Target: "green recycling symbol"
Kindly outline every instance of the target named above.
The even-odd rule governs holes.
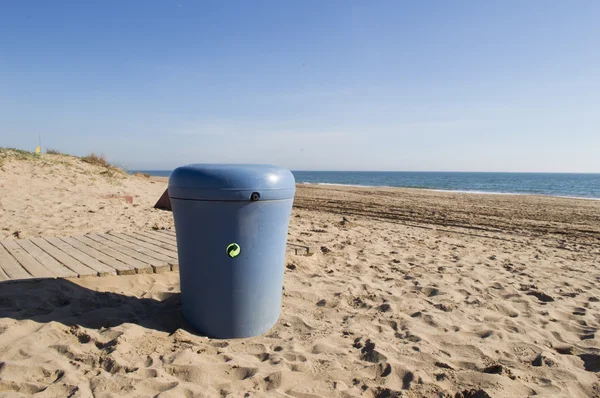
[[[241,247],[236,243],[231,243],[231,244],[227,246],[227,255],[232,258],[234,258],[240,255],[241,251]]]

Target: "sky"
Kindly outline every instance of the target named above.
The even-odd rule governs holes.
[[[600,2],[594,1],[334,1],[203,1],[175,0],[33,1],[23,0],[0,2],[0,146],[34,150],[41,135],[43,149],[50,148],[76,155],[103,154],[112,162],[129,169],[168,170],[187,163],[269,163],[296,170],[513,171],[524,172],[600,172]]]

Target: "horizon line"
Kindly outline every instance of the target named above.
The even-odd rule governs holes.
[[[600,172],[564,172],[542,171],[462,171],[426,170],[310,170],[288,169],[293,172],[327,172],[360,173],[470,173],[493,174],[579,174],[600,175]],[[172,172],[175,168],[171,169],[129,169],[126,171],[144,172],[155,171],[168,172]]]

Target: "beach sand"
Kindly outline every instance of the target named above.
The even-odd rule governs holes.
[[[20,237],[71,235],[83,232],[131,231],[155,228],[168,228],[173,226],[172,213],[152,208],[166,188],[166,180],[155,180],[140,176],[130,176],[85,163],[74,157],[55,155],[44,155],[34,160],[6,161],[0,170],[0,239]],[[131,196],[134,203],[128,203],[123,196]]]
[[[267,397],[523,397],[533,395],[552,397],[600,397],[600,202],[527,196],[461,194],[403,189],[381,189],[299,185],[288,240],[316,248],[312,257],[289,255],[286,262],[282,312],[277,326],[261,337],[237,340],[212,340],[196,334],[182,320],[177,273],[0,283],[0,396],[81,397]],[[56,235],[94,231],[172,228],[172,214],[150,209],[167,185],[165,181],[134,177],[98,177],[98,171],[73,159],[73,164],[49,165],[50,174],[33,162],[5,163],[0,172],[2,238],[15,239],[14,230],[21,236]],[[119,200],[100,199],[105,194],[134,194],[136,207]]]

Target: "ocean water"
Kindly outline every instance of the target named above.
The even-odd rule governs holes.
[[[366,172],[344,171],[293,171],[296,181],[300,183],[328,184],[364,186],[404,187],[479,193],[512,194],[528,194],[595,199],[600,200],[600,174],[527,173],[450,172]],[[143,172],[158,176],[169,176],[172,171],[156,170],[147,170]]]

